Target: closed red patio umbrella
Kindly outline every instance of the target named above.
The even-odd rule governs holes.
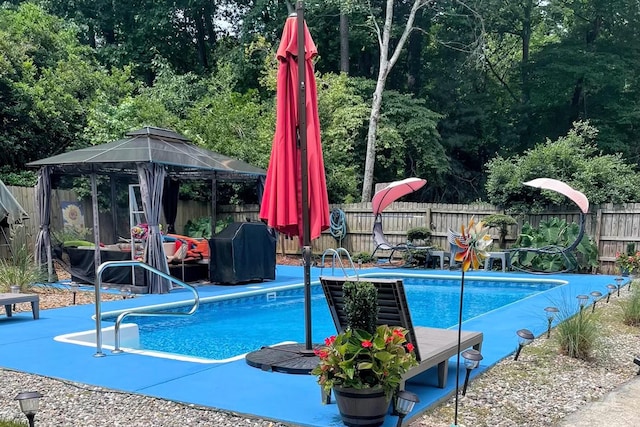
[[[310,271],[311,249],[311,240],[319,237],[322,231],[330,227],[328,200],[317,106],[317,91],[312,60],[318,53],[304,20],[303,1],[297,1],[297,13],[289,16],[286,21],[277,54],[278,61],[276,126],[259,217],[266,220],[269,226],[288,236],[298,236],[302,250],[304,269],[305,323],[305,348],[299,352],[303,357],[312,356]]]
[[[304,27],[304,75],[306,100],[304,111],[298,112],[299,93],[298,48],[298,19],[294,14],[287,19],[277,53],[279,64],[277,79],[277,104],[276,127],[266,179],[263,199],[260,211],[260,217],[266,220],[269,226],[288,236],[298,236],[302,247],[305,243],[304,221],[303,214],[306,208],[303,202],[303,179],[306,172],[308,180],[309,240],[317,239],[322,231],[330,227],[329,212],[317,106],[317,92],[312,60],[318,53],[305,22]],[[303,166],[302,145],[304,136],[306,136],[307,158],[307,169]],[[299,129],[307,127],[305,134],[300,133]],[[300,120],[306,114],[306,125]]]

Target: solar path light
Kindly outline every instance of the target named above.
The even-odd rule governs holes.
[[[589,294],[593,297],[592,314],[593,312],[594,314],[597,301],[602,297],[602,293],[599,291],[593,291]]]
[[[415,405],[419,400],[418,396],[414,393],[403,390],[398,393],[396,397],[396,407],[395,409],[398,414],[398,422],[396,427],[401,427],[404,417],[412,411]]]
[[[79,284],[75,282],[70,282],[69,285],[69,287],[72,293],[72,304],[75,305],[77,304],[77,293],[79,290]]]
[[[547,338],[550,338],[552,323],[555,317],[559,311],[557,307],[551,306],[544,308],[547,316],[548,327],[547,330]]]
[[[35,415],[39,408],[39,399],[44,396],[38,392],[21,392],[14,399],[19,401],[21,411],[25,414],[27,418],[29,423],[29,427],[34,427],[34,423]]]
[[[479,362],[484,358],[479,351],[474,349],[469,349],[462,352],[462,356],[465,360],[466,374],[463,388],[462,395],[465,396],[470,375],[471,371],[479,366]]]
[[[521,351],[523,347],[527,345],[533,341],[534,340],[534,336],[532,332],[530,330],[526,329],[521,329],[516,332],[519,337],[519,345],[516,353],[514,359],[515,360],[517,361]]]
[[[580,311],[581,313],[584,307],[587,303],[589,299],[589,297],[588,295],[581,294],[576,296],[577,300],[578,298]]]
[[[620,296],[620,288],[622,287],[623,277],[619,276],[615,278],[617,290],[617,296]]]
[[[607,285],[608,291],[606,302],[608,303],[612,294],[616,289],[616,285],[612,284],[609,284]]]

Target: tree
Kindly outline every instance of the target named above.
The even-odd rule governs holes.
[[[0,136],[3,148],[0,153],[0,164],[11,170],[21,170],[28,162],[65,151],[69,147],[85,141],[83,132],[87,113],[101,89],[113,84],[112,77],[104,70],[100,69],[90,49],[78,42],[74,28],[58,18],[48,14],[34,4],[24,3],[16,8],[0,8],[0,118]]]
[[[595,141],[599,132],[587,122],[576,122],[568,134],[555,141],[548,140],[521,155],[508,158],[497,156],[486,164],[488,176],[487,191],[490,202],[512,212],[534,212],[542,209],[549,204],[562,204],[567,201],[561,194],[549,191],[541,192],[522,185],[522,183],[537,178],[551,178],[560,180],[585,194],[592,204],[636,202],[639,198],[636,190],[640,185],[640,174],[618,154],[614,155],[602,154],[596,147]]]
[[[387,78],[391,70],[397,61],[404,46],[412,30],[416,15],[418,11],[430,3],[426,0],[414,0],[401,35],[395,42],[390,57],[391,41],[391,35],[393,27],[394,11],[394,0],[387,0],[384,16],[384,21],[382,29],[373,15],[371,17],[380,50],[378,74],[375,90],[373,94],[367,139],[367,147],[366,151],[361,202],[371,201],[376,151],[376,137],[382,102],[382,98]]]
[[[317,76],[317,85],[323,89],[318,92],[318,110],[321,128],[324,161],[327,181],[327,189],[330,203],[348,203],[357,200],[359,187],[361,183],[361,165],[354,160],[365,130],[365,124],[368,113],[367,102],[357,91],[357,81],[344,74],[325,73]]]

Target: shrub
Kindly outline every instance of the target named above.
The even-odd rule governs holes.
[[[35,263],[33,256],[26,246],[15,248],[12,260],[0,260],[0,292],[9,292],[11,286],[15,285],[20,287],[20,292],[24,292],[29,290],[33,284],[43,281],[45,277],[44,273],[40,269]]]
[[[521,184],[535,178],[545,177],[558,179],[583,192],[592,204],[612,203],[616,204],[638,200],[637,189],[640,185],[640,177],[632,163],[624,159],[621,154],[607,155],[599,150],[597,142],[597,130],[587,122],[576,122],[566,136],[561,136],[555,141],[548,140],[520,154],[507,158],[498,155],[485,164],[487,174],[486,189],[488,201],[507,210],[511,213],[523,213],[540,212],[548,205],[563,205],[567,203],[566,196],[551,191],[541,192],[525,187]]]
[[[629,299],[622,302],[623,316],[623,322],[628,325],[633,326],[640,326],[640,289],[636,286],[633,290],[632,296]]]
[[[598,314],[585,309],[576,314],[567,318],[558,324],[556,335],[559,345],[561,353],[574,358],[585,360],[589,358],[592,349],[598,336]]]
[[[422,241],[426,245],[430,243],[431,232],[429,228],[425,227],[415,227],[417,228],[412,228],[407,231],[407,240],[412,243],[416,241]]]
[[[413,250],[407,251],[403,254],[403,258],[406,266],[411,266],[415,267],[422,266],[426,266],[427,260],[429,256],[429,249],[411,249]]]
[[[353,255],[352,259],[356,264],[359,260],[360,261],[364,264],[365,263],[375,263],[376,259],[376,257],[372,256],[372,254],[368,252],[360,252],[358,253]]]
[[[202,217],[195,220],[188,220],[184,227],[184,234],[189,237],[200,238],[211,238],[211,217]],[[229,217],[217,220],[215,232],[217,234],[233,222],[233,218]]]
[[[511,258],[512,264],[518,268],[531,271],[548,272],[576,269],[584,272],[598,265],[597,259],[598,255],[597,247],[589,236],[584,235],[575,250],[576,255],[574,260],[572,254],[570,259],[552,251],[548,253],[529,251],[520,252]],[[542,221],[537,229],[533,227],[527,222],[523,226],[519,238],[514,244],[513,248],[565,248],[574,242],[579,234],[579,226],[575,223],[568,224],[564,219],[554,217],[547,221]]]
[[[343,286],[343,292],[347,325],[350,329],[357,329],[366,331],[371,334],[375,334],[378,314],[377,289],[371,282],[361,282],[345,282]]]
[[[508,227],[517,223],[515,219],[509,215],[499,214],[494,214],[486,216],[482,220],[488,228],[497,228],[499,232],[499,246],[502,250],[506,248],[506,236],[508,233]]]

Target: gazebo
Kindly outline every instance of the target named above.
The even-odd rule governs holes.
[[[40,265],[47,264],[50,277],[53,273],[50,225],[52,175],[77,175],[90,177],[92,198],[94,242],[100,243],[97,186],[97,175],[110,177],[112,192],[115,192],[114,179],[119,176],[137,177],[140,187],[141,200],[149,229],[147,244],[147,262],[151,266],[168,274],[169,269],[164,251],[159,224],[164,197],[165,203],[165,215],[170,227],[175,220],[177,208],[178,182],[187,179],[206,179],[212,182],[212,226],[216,220],[216,186],[218,180],[231,181],[255,180],[258,186],[264,178],[266,171],[239,160],[228,157],[194,145],[185,137],[171,130],[151,127],[146,127],[127,133],[124,139],[69,152],[32,162],[28,166],[39,167],[36,195],[40,221],[40,229],[36,241],[35,258]],[[149,293],[167,293],[171,287],[168,281],[152,274],[148,279]],[[96,268],[101,264],[100,251],[96,248],[94,259]],[[177,202],[167,204],[170,199]]]

